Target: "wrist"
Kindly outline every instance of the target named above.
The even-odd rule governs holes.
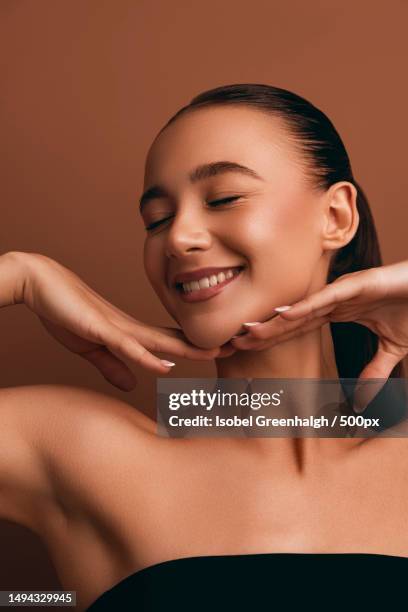
[[[2,264],[2,275],[6,282],[7,290],[4,302],[1,306],[16,304],[25,303],[26,293],[30,285],[30,281],[34,272],[35,263],[37,256],[35,253],[31,253],[16,251],[10,251],[0,256],[0,260]]]

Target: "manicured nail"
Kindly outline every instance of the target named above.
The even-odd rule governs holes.
[[[284,305],[286,306],[276,307],[274,310],[278,312],[283,312],[288,310],[292,307],[289,305]]]
[[[171,367],[177,365],[173,362],[171,362],[167,360],[161,360],[162,364],[168,367]]]
[[[357,394],[357,385],[354,391],[353,404],[353,408],[354,412],[358,414],[362,413],[365,409],[366,408],[366,404],[364,401],[363,396],[361,391],[360,390]],[[359,390],[360,388],[361,390],[362,386],[360,383]]]
[[[357,403],[354,403],[353,405],[353,409],[355,413],[360,414],[365,411],[366,406],[362,405],[362,406]]]
[[[260,324],[260,322],[249,322],[247,323],[243,323],[243,325],[250,326],[255,326]]]
[[[353,408],[354,412],[358,413],[358,414],[363,412],[366,408],[366,403],[362,400],[361,396],[359,397],[355,395],[353,401]]]
[[[360,414],[366,410],[371,402],[379,391],[383,386],[380,380],[374,384],[372,379],[363,379],[356,384],[353,393],[353,409],[356,413]]]

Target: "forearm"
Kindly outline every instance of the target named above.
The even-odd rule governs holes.
[[[11,251],[4,254],[0,255],[0,307],[7,306],[24,302],[24,290],[27,282],[29,271],[28,261],[30,256],[30,253]]]

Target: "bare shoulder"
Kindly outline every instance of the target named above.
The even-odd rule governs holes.
[[[156,428],[155,423],[141,412],[129,404],[114,397],[84,387],[64,385],[43,384],[4,388],[0,389],[0,517],[22,524],[38,532],[42,521],[48,510],[53,513],[61,501],[59,497],[66,473],[72,475],[77,467],[83,466],[87,456],[108,456],[118,444],[126,444],[126,438],[131,438],[136,449],[138,439],[142,447],[152,438]]]
[[[0,418],[5,426],[14,430],[19,430],[28,442],[38,442],[44,434],[49,436],[51,427],[65,427],[79,419],[94,423],[97,416],[101,419],[125,419],[130,420],[139,428],[144,431],[154,433],[156,428],[155,423],[138,409],[125,402],[114,397],[85,387],[60,384],[38,384],[0,389]]]
[[[367,450],[368,454],[378,463],[380,460],[383,467],[388,463],[394,466],[394,471],[399,468],[405,474],[407,474],[408,468],[408,420],[405,419],[397,424],[387,428],[371,437],[366,438],[363,443],[363,449]],[[362,436],[367,432],[362,431]]]

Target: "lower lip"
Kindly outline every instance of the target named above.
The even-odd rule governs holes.
[[[193,302],[204,301],[210,299],[219,293],[228,285],[235,281],[241,274],[244,268],[241,268],[237,274],[236,268],[234,271],[234,276],[230,278],[226,279],[221,283],[219,283],[213,287],[204,288],[192,291],[187,293],[182,289],[176,289],[177,292],[182,300],[189,303]]]

